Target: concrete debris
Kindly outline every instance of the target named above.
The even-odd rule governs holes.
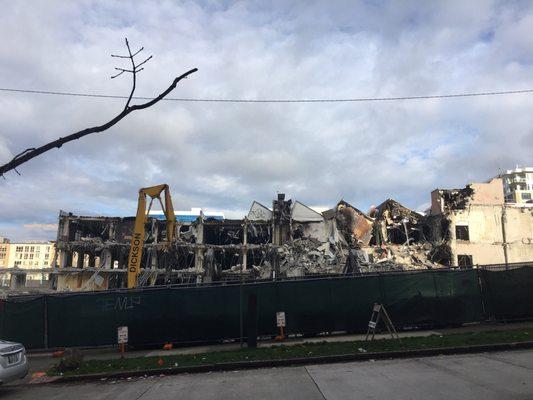
[[[321,274],[334,274],[341,273],[345,262],[345,254],[338,245],[334,244],[333,245],[328,242],[324,243],[312,238],[300,238],[285,244],[278,249],[279,259],[279,269],[282,276],[293,277],[323,273]]]
[[[433,269],[444,268],[444,265],[434,262],[431,258],[433,247],[430,243],[426,242],[409,246],[399,245],[391,245],[384,247],[367,246],[361,249],[350,249],[346,262],[345,273],[350,274],[354,274],[374,272],[399,271],[404,271],[424,269]]]

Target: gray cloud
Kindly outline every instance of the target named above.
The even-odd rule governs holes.
[[[176,75],[194,66],[200,71],[179,85],[172,97],[225,98],[336,98],[433,94],[485,90],[533,88],[531,45],[533,11],[529,2],[343,2],[280,2],[269,8],[262,2],[212,2],[36,1],[6,3],[0,16],[0,32],[4,38],[0,53],[0,86],[116,94],[129,92],[128,79],[109,80],[116,62],[108,54],[122,52],[124,35],[136,46],[143,45],[154,58],[141,74],[138,95],[152,96],[162,91]],[[445,100],[336,104],[231,104],[166,102],[129,117],[105,133],[93,135],[50,152],[20,168],[21,176],[10,174],[0,185],[2,233],[15,239],[54,238],[53,232],[37,228],[55,222],[59,208],[83,214],[128,215],[134,214],[137,188],[168,181],[177,209],[198,206],[227,210],[233,217],[246,210],[253,198],[267,204],[279,190],[312,205],[331,205],[341,197],[364,209],[391,196],[414,208],[428,203],[430,191],[436,187],[462,186],[469,181],[484,180],[516,164],[531,164],[532,132],[531,95],[523,95]],[[122,108],[122,101],[0,93],[0,163],[23,150],[108,119]]]

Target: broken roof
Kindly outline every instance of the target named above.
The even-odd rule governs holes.
[[[257,201],[253,201],[248,214],[247,218],[252,221],[266,221],[272,219],[273,212],[267,207]]]
[[[386,217],[392,218],[394,220],[400,218],[408,218],[412,222],[418,222],[423,219],[423,215],[406,207],[397,201],[393,199],[389,198],[382,203],[376,207],[376,218],[379,219]]]
[[[295,201],[292,208],[291,217],[294,221],[301,222],[320,222],[324,219],[323,215],[317,212],[309,207],[298,201]]]

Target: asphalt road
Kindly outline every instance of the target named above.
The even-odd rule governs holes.
[[[40,399],[120,400],[185,399],[322,399],[446,399],[533,399],[533,350],[520,351],[420,358],[329,364],[299,367],[152,377],[140,379],[61,385],[56,384],[12,387],[0,387],[0,399]]]

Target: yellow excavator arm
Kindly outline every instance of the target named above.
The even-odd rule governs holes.
[[[142,252],[145,239],[145,229],[146,217],[150,210],[154,199],[158,199],[166,218],[167,226],[167,246],[170,246],[174,239],[175,223],[175,216],[168,184],[154,186],[140,189],[139,191],[138,206],[128,259],[127,280],[127,287],[132,288],[136,286],[137,282],[137,278],[141,268]],[[146,208],[146,196],[150,196],[150,201],[148,211]],[[164,205],[160,195],[164,191]]]

